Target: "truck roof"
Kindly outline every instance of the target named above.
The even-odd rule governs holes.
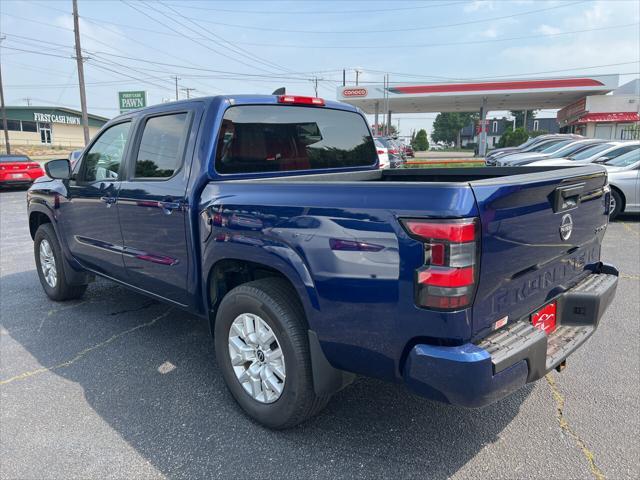
[[[236,105],[274,105],[279,104],[278,99],[279,95],[240,94],[236,95],[223,95],[199,97],[158,104],[135,110],[114,117],[113,120],[132,114],[153,110],[161,110],[167,107],[173,107],[177,105],[191,103],[195,101],[202,102],[209,104],[222,101],[226,101]],[[349,104],[336,101],[323,99],[326,105],[315,107],[313,108],[330,108],[359,113],[360,109]]]

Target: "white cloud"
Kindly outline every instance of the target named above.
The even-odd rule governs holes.
[[[487,29],[481,32],[480,31],[480,36],[487,38],[495,38],[498,36],[498,32],[495,27],[491,27]]]
[[[562,32],[563,31],[559,28],[545,24],[541,25],[535,29],[535,33],[543,35],[552,35],[557,34]]]
[[[463,7],[464,12],[468,13],[485,10],[493,10],[494,4],[492,0],[475,0],[468,4]]]

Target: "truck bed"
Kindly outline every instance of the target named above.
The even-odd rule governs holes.
[[[265,182],[269,183],[316,182],[348,183],[355,182],[420,182],[439,183],[452,182],[466,182],[509,177],[516,177],[516,182],[529,180],[533,175],[573,168],[578,175],[589,171],[594,172],[603,168],[592,165],[578,167],[552,166],[526,167],[493,167],[449,168],[418,168],[390,169],[356,172],[309,174],[290,176],[267,177],[250,179],[234,180],[240,182]]]

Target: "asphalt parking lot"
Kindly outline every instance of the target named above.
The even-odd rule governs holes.
[[[242,414],[225,388],[217,368],[207,328],[199,319],[103,280],[91,284],[84,299],[57,305],[47,299],[38,282],[27,224],[24,191],[4,191],[0,193],[1,243],[0,318],[0,475],[1,479],[60,478],[291,478],[384,477],[400,478],[461,479],[494,478],[623,479],[640,477],[640,235],[639,217],[625,217],[609,226],[602,256],[622,271],[617,296],[595,336],[569,360],[565,372],[556,373],[485,409],[465,410],[424,400],[398,386],[364,378],[336,395],[320,416],[292,430],[274,433],[255,424]]]

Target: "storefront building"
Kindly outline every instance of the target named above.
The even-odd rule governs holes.
[[[84,146],[83,128],[80,111],[62,107],[12,106],[6,106],[6,112],[10,145],[23,146],[46,146],[66,148],[80,148]],[[93,137],[102,126],[109,120],[105,117],[89,114],[89,126],[90,136]]]
[[[633,89],[639,82],[632,82],[607,95],[601,95],[587,96],[565,107],[558,112],[557,119],[563,133],[575,133],[583,135],[589,138],[596,138],[616,140],[633,140],[640,139],[640,97]]]

